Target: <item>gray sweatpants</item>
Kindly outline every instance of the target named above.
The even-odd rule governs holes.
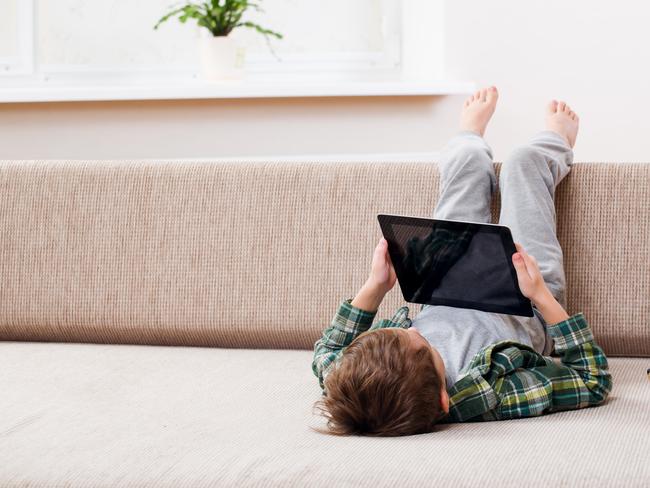
[[[562,250],[556,236],[556,220],[554,196],[556,186],[569,173],[573,160],[573,151],[560,135],[550,131],[543,131],[536,135],[530,142],[515,149],[502,165],[498,185],[501,195],[501,209],[499,223],[510,228],[514,241],[520,243],[527,252],[536,258],[542,275],[548,288],[558,301],[566,308],[565,281]],[[482,137],[472,132],[461,132],[450,140],[442,152],[439,162],[440,178],[440,197],[434,212],[434,218],[491,223],[490,203],[497,184],[491,149]]]

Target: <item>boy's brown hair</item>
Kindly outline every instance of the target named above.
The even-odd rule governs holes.
[[[398,436],[431,432],[436,422],[444,413],[440,404],[440,393],[442,382],[435,367],[430,349],[422,347],[414,351],[408,335],[393,327],[364,332],[345,348],[338,362],[327,375],[324,381],[325,394],[313,407],[319,409],[328,420],[327,424],[328,430],[313,428],[317,432],[338,435]]]

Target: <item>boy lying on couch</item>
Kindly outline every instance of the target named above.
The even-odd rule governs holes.
[[[515,150],[502,166],[499,179],[502,206],[499,223],[510,228],[518,250],[512,257],[521,293],[532,301],[535,314],[532,318],[455,307],[424,305],[412,321],[407,306],[400,307],[391,318],[372,324],[384,295],[394,287],[397,278],[387,250],[387,242],[382,237],[374,252],[370,276],[354,298],[344,298],[331,323],[314,346],[312,370],[324,392],[316,404],[328,419],[327,430],[313,430],[338,435],[396,436],[432,432],[436,423],[510,419],[597,405],[605,401],[613,385],[606,357],[594,340],[584,314],[567,315],[562,251],[556,236],[554,196],[556,186],[570,171],[579,118],[564,102],[551,101],[546,110],[546,128],[528,144]],[[482,137],[496,106],[498,95],[495,87],[480,90],[465,101],[461,116],[461,131],[447,144],[440,158],[441,193],[433,218],[490,223],[490,199],[497,183],[491,151]],[[548,356],[554,350],[560,355],[561,365]]]

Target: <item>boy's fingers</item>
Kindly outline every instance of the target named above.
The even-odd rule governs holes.
[[[387,242],[384,238],[381,238],[374,251],[374,255],[378,258],[388,259],[388,255]]]
[[[512,259],[515,269],[517,275],[520,282],[524,282],[531,279],[528,272],[523,258],[520,253],[514,253]]]
[[[531,276],[533,271],[539,271],[536,260],[535,258],[524,251],[522,251],[523,258],[527,268],[530,270],[529,273]]]
[[[374,262],[376,262],[380,257],[383,253],[381,242],[379,243],[378,243],[373,251],[372,256],[373,263]]]
[[[530,274],[528,271],[529,261],[525,258],[530,257],[525,251],[520,243],[516,242],[515,241],[515,245],[517,249],[517,253],[513,253],[513,262],[517,271],[517,265],[523,266],[525,272],[530,276]],[[514,257],[518,255],[521,256],[521,259],[517,259]]]

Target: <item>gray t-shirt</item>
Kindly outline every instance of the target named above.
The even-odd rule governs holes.
[[[488,312],[471,309],[434,305],[424,305],[419,313],[412,320],[411,327],[415,327],[440,354],[445,364],[448,389],[462,376],[463,371],[477,352],[487,346],[501,340],[513,340],[532,347],[538,352],[545,355],[550,354],[554,343],[547,331],[541,314],[534,308],[535,317],[518,316]]]

